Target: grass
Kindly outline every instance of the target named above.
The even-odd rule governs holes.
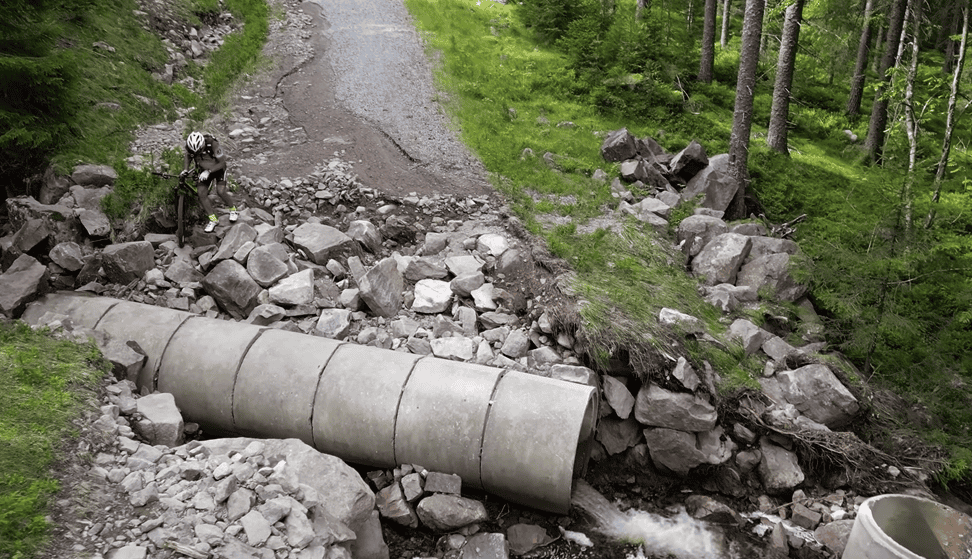
[[[447,106],[464,141],[478,154],[522,221],[577,271],[573,287],[582,303],[578,314],[565,319],[584,331],[589,353],[598,362],[623,354],[646,375],[666,366],[662,348],[683,338],[657,324],[658,309],[667,306],[701,318],[714,336],[724,330],[726,322],[696,296],[697,284],[684,273],[684,260],[655,241],[655,234],[637,222],[627,221],[620,235],[591,227],[587,221],[616,205],[607,186],[588,179],[596,168],[617,172],[599,156],[602,133],[626,126],[636,136],[650,135],[671,152],[696,139],[712,154],[727,152],[732,116],[738,48],[717,49],[714,83],[705,85],[686,79],[697,46],[669,10],[653,8],[656,21],[637,31],[652,34],[659,56],[640,65],[637,74],[602,77],[611,69],[599,68],[589,75],[567,53],[592,54],[583,41],[572,35],[542,42],[522,23],[518,5],[474,0],[405,0],[438,65],[437,77]],[[944,420],[942,430],[922,432],[925,440],[952,450],[952,461],[942,471],[942,480],[967,478],[972,469],[967,448],[971,448],[972,364],[965,348],[972,344],[969,273],[972,268],[972,221],[966,208],[972,182],[953,179],[946,183],[937,228],[901,233],[902,154],[906,146],[899,128],[891,128],[884,167],[862,166],[867,117],[850,119],[842,114],[847,80],[834,85],[833,69],[804,57],[793,88],[789,158],[770,151],[763,142],[770,105],[774,61],[768,55],[757,81],[750,160],[751,188],[769,219],[779,223],[807,213],[797,238],[805,254],[800,278],[810,284],[814,303],[828,327],[829,340],[863,370],[859,380],[893,388],[910,402],[927,407]],[[738,349],[691,343],[680,346],[694,362],[709,361],[723,378],[725,394],[753,387],[761,367],[751,359],[744,359]],[[923,217],[930,209],[928,172],[941,131],[941,102],[935,102],[924,123],[920,149],[926,158],[913,203],[915,216]],[[924,69],[918,97],[942,96],[943,81]],[[801,40],[817,41],[822,53],[846,48],[813,27]],[[546,151],[569,159],[570,165],[555,171],[538,160]],[[954,149],[952,167],[959,170],[970,161],[965,150]],[[954,145],[969,145],[969,132],[960,129]],[[617,1],[618,13],[633,9],[633,2]],[[688,209],[676,208],[674,223],[690,214]],[[854,131],[862,140],[853,145],[843,130]],[[641,96],[652,101],[639,106],[632,99]],[[868,95],[860,114],[870,114]],[[686,93],[671,95],[676,82]],[[538,157],[520,157],[527,147]],[[928,69],[941,63],[930,56]],[[613,29],[597,39],[610,40]]]
[[[50,472],[63,442],[78,434],[71,424],[84,407],[86,397],[109,370],[93,344],[77,344],[52,338],[45,332],[32,330],[23,323],[2,323],[0,327],[0,454],[0,558],[30,558],[46,541],[49,525],[46,519],[48,500],[58,491],[58,484]]]

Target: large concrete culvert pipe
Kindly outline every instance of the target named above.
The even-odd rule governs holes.
[[[68,315],[77,324],[121,340],[137,342],[149,358],[135,380],[140,390],[170,392],[185,417],[212,432],[271,438],[298,438],[319,450],[354,463],[386,468],[413,462],[432,470],[458,474],[467,486],[483,489],[517,503],[560,514],[568,511],[573,478],[582,474],[594,435],[598,395],[595,388],[518,372],[346,343],[324,338],[230,321],[217,320],[154,306],[65,292],[50,294],[31,304],[22,318],[33,325],[47,312]]]
[[[925,498],[900,494],[890,494],[871,497],[862,503],[842,555],[843,559],[968,559],[972,556],[972,518],[947,506]]]

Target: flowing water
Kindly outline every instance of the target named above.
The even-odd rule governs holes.
[[[645,553],[662,555],[669,554],[679,559],[727,559],[731,556],[726,550],[726,544],[722,535],[711,530],[705,523],[691,517],[684,511],[673,517],[666,517],[638,510],[621,511],[596,490],[580,478],[574,488],[571,499],[571,505],[584,511],[596,524],[597,531],[606,536],[622,541],[641,544]]]

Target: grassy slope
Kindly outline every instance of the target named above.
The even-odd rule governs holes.
[[[654,77],[653,86],[636,85],[658,101],[638,111],[624,110],[622,93],[584,91],[571,62],[555,48],[536,42],[534,33],[522,25],[517,6],[471,0],[405,0],[431,48],[442,53],[439,79],[462,137],[494,174],[494,183],[509,196],[521,218],[578,271],[578,293],[589,302],[582,316],[593,337],[595,357],[605,357],[619,347],[642,346],[645,357],[663,334],[655,322],[659,308],[667,305],[704,318],[715,331],[725,328],[711,308],[697,302],[694,281],[682,275],[682,261],[651,243],[652,234],[631,221],[621,236],[602,231],[582,233],[586,220],[614,204],[608,186],[588,179],[596,168],[617,171],[599,157],[600,132],[626,127],[637,136],[651,135],[672,152],[696,138],[713,154],[726,151],[732,118],[736,56],[732,47],[716,54],[716,82],[708,86],[688,81],[698,44],[679,30],[681,13],[665,14],[656,7],[652,41],[668,46],[669,58],[645,66],[644,75]],[[972,268],[972,249],[965,231],[972,223],[962,208],[969,194],[960,177],[947,183],[937,223],[948,225],[904,235],[900,228],[903,132],[896,128],[890,134],[885,168],[862,167],[860,149],[847,141],[843,129],[866,135],[867,118],[852,120],[842,115],[846,79],[837,86],[813,58],[814,50],[838,47],[805,32],[791,115],[791,159],[768,151],[762,142],[769,113],[773,60],[766,60],[758,85],[751,150],[752,187],[772,221],[781,222],[807,212],[798,239],[810,262],[802,278],[812,286],[815,300],[833,334],[831,341],[863,367],[874,386],[890,386],[916,407],[930,410],[936,418],[926,424],[901,426],[951,450],[952,460],[942,479],[966,476],[972,463],[970,425],[972,367],[967,356],[969,314],[961,293],[971,287],[962,270]],[[943,124],[944,78],[934,70],[939,61],[930,56],[918,98],[932,100],[923,122],[922,155],[934,161]],[[734,387],[752,385],[753,364],[735,365],[738,350],[705,354]],[[566,156],[565,173],[554,172],[537,159],[520,157],[524,148]],[[925,162],[914,203],[914,214],[920,222],[929,208]],[[673,107],[664,89],[680,83],[690,95],[687,103]],[[967,154],[957,149],[952,156],[953,168],[969,163]],[[633,10],[633,2],[618,1],[618,10]],[[968,142],[968,132],[959,132],[958,143]],[[575,127],[556,126],[570,120]]]

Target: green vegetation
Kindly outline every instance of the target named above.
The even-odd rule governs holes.
[[[109,369],[92,343],[81,345],[52,338],[45,332],[32,330],[23,323],[2,323],[0,327],[0,454],[0,557],[19,559],[31,557],[42,547],[48,535],[47,502],[58,491],[58,483],[48,471],[59,455],[63,441],[77,435],[70,422],[86,407],[85,395],[98,385]]]
[[[134,130],[141,124],[175,120],[179,115],[177,109],[191,109],[187,115],[192,123],[202,122],[214,111],[220,110],[235,80],[255,67],[268,31],[268,8],[263,0],[181,0],[168,4],[178,18],[194,26],[218,21],[219,14],[228,10],[242,27],[226,37],[224,47],[214,53],[205,65],[189,59],[185,68],[175,70],[178,78],[187,75],[205,84],[205,88],[190,87],[178,82],[169,85],[152,75],[162,73],[170,55],[158,36],[147,28],[151,18],[139,14],[136,0],[69,0],[64,2],[16,0],[0,9],[0,115],[0,148],[5,154],[0,173],[10,195],[25,193],[24,177],[41,171],[51,161],[62,174],[80,162],[110,164],[121,173]],[[130,191],[153,190],[154,181],[129,175]],[[133,200],[109,201],[109,209],[126,208],[115,216],[128,216]],[[148,198],[164,196],[169,187],[148,194]]]
[[[695,138],[712,154],[727,151],[732,119],[740,21],[737,17],[730,47],[716,52],[714,83],[706,85],[692,81],[698,66],[701,13],[687,26],[685,3],[652,3],[640,22],[635,20],[635,0],[562,2],[554,0],[532,0],[504,5],[486,0],[406,0],[430,48],[442,53],[438,77],[464,141],[479,155],[523,221],[577,270],[575,289],[584,302],[581,312],[592,356],[600,361],[626,350],[633,365],[650,374],[658,365],[651,359],[666,333],[657,323],[658,310],[666,305],[702,318],[715,333],[725,328],[712,308],[694,303],[695,283],[683,275],[684,259],[659,245],[648,227],[628,221],[614,234],[588,221],[616,204],[607,185],[589,179],[594,169],[617,170],[600,159],[599,148],[604,132],[625,127],[637,136],[651,136],[673,153]],[[953,459],[941,473],[941,480],[970,480],[972,437],[972,310],[972,215],[967,209],[972,183],[957,173],[971,162],[965,148],[953,149],[948,178],[931,228],[921,227],[931,207],[931,176],[940,151],[949,76],[941,73],[942,53],[925,49],[915,99],[923,104],[919,170],[912,197],[901,198],[908,147],[902,125],[891,127],[883,167],[865,167],[859,145],[849,141],[844,129],[865,137],[867,117],[849,118],[843,114],[860,22],[849,3],[813,2],[807,7],[793,90],[789,158],[770,151],[763,142],[771,101],[775,47],[766,50],[757,82],[750,161],[751,189],[760,204],[752,210],[779,224],[806,212],[796,237],[806,256],[800,278],[811,286],[811,298],[827,326],[831,344],[857,364],[870,386],[892,388],[911,405],[927,408],[941,421],[939,426],[905,425],[901,428],[948,449]],[[691,343],[687,350],[695,360],[707,359],[722,375],[727,393],[751,385],[758,370],[731,347],[727,352]],[[537,158],[520,156],[525,148],[570,159],[569,167],[554,171]],[[953,146],[966,146],[972,138],[968,130],[958,130]],[[768,17],[771,34],[782,12],[778,7]],[[901,80],[892,94],[892,104],[901,99]],[[690,212],[679,207],[673,216],[676,223]]]

